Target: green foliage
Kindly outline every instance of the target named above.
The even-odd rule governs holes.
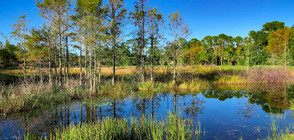
[[[3,47],[0,48],[0,68],[16,67],[17,66],[19,62],[17,56],[18,52],[18,48],[14,45],[12,44],[7,40],[3,46]]]

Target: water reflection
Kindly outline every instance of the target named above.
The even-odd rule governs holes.
[[[166,116],[169,111],[180,114],[185,118],[200,120],[207,132],[206,139],[223,138],[229,137],[240,138],[241,136],[245,139],[252,139],[267,137],[268,130],[259,128],[267,128],[270,121],[269,113],[291,115],[284,120],[286,123],[293,122],[292,113],[289,113],[289,103],[294,97],[294,86],[286,87],[273,88],[263,87],[265,88],[255,87],[214,87],[211,89],[197,93],[170,92],[152,93],[146,93],[141,95],[129,96],[122,98],[118,98],[104,97],[99,99],[88,101],[78,101],[48,109],[39,110],[28,113],[16,114],[0,119],[0,139],[12,139],[28,132],[39,135],[43,135],[58,127],[66,126],[73,124],[95,122],[107,117],[120,118],[128,118],[133,117],[138,118],[145,116],[160,120]]]

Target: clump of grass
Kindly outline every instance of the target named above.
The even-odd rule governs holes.
[[[162,83],[160,82],[153,82],[149,81],[141,83],[138,86],[138,90],[144,92],[156,92],[170,90],[190,91],[200,90],[209,87],[209,83],[207,81],[196,79],[189,81],[178,82],[180,83],[176,84],[173,82]]]
[[[123,96],[131,94],[133,94],[133,92],[138,90],[137,88],[137,84],[133,83],[125,82],[117,82],[119,83],[115,83],[115,85],[113,85],[110,83],[106,83],[103,85],[99,86],[97,90],[99,95],[103,95],[118,96]]]
[[[48,135],[47,139],[95,139],[99,140],[118,139],[151,139],[158,140],[165,139],[178,140],[182,140],[196,138],[196,139],[200,138],[201,132],[200,128],[200,123],[198,123],[199,126],[195,126],[197,131],[196,133],[193,133],[194,129],[191,125],[192,124],[191,120],[185,120],[180,117],[170,113],[167,121],[159,121],[151,119],[148,121],[146,117],[143,117],[138,120],[132,118],[128,123],[128,119],[108,118],[103,120],[95,123],[75,125],[72,125],[66,128],[58,129],[55,132]],[[32,135],[27,135],[26,138],[32,138]]]
[[[221,85],[235,85],[242,84],[246,84],[250,83],[246,80],[247,79],[238,75],[223,75],[225,76],[221,76],[218,80],[213,82],[214,84]]]
[[[183,90],[181,91],[185,90],[184,91],[186,90],[191,91],[198,91],[202,89],[208,88],[209,87],[209,83],[206,81],[198,79],[196,79],[189,81],[185,81],[178,86],[178,90]]]

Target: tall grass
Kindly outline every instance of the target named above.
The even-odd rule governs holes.
[[[180,117],[170,113],[168,119],[164,121],[159,121],[151,119],[148,120],[146,117],[143,117],[138,120],[136,119],[131,119],[129,122],[127,119],[109,118],[103,120],[98,122],[87,124],[72,125],[66,128],[57,129],[54,133],[49,134],[45,139],[62,139],[66,140],[69,139],[73,140],[78,139],[93,139],[97,140],[132,139],[143,139],[152,140],[150,139],[159,140],[165,139],[168,140],[176,140],[195,139],[199,139],[201,136],[201,132],[200,123],[194,126],[192,124],[194,123],[190,120],[186,120]],[[27,135],[25,139],[35,139],[37,138],[31,135]]]
[[[271,115],[271,123],[269,124],[271,133],[271,135],[266,138],[269,140],[293,140],[294,138],[294,136],[292,132],[294,127],[293,127],[294,125],[292,124],[280,125],[280,123],[278,122],[285,120],[286,116],[283,114],[281,115]],[[293,107],[293,100],[291,103]]]
[[[28,81],[24,81],[23,83],[16,85],[0,86],[0,115],[6,115],[10,113],[13,113],[25,111],[41,108],[45,108],[49,106],[52,106],[66,102],[76,99],[80,99],[88,97],[87,89],[78,86],[78,81],[69,81],[71,86],[66,86],[62,89],[60,89],[56,86],[46,83],[36,83]]]

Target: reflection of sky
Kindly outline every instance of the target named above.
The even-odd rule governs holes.
[[[195,123],[199,120],[201,124],[201,127],[205,129],[205,139],[238,139],[242,137],[244,139],[251,139],[264,138],[269,136],[271,120],[274,117],[264,111],[263,111],[261,106],[254,104],[249,104],[248,99],[244,97],[240,98],[232,97],[232,98],[221,101],[215,98],[207,98],[202,94],[189,94],[185,95],[177,95],[176,98],[177,114],[181,115],[185,118],[193,119]],[[45,132],[58,126],[63,125],[76,124],[91,119],[99,120],[100,116],[100,107],[87,107],[79,102],[75,102],[69,105],[60,106],[51,110],[46,110],[41,113],[37,111],[38,113],[28,116],[26,120],[22,117],[12,117],[6,121],[0,120],[1,129],[0,130],[0,138],[5,138],[18,135],[20,131],[21,134],[24,129],[34,130],[34,132]],[[144,98],[144,103],[141,97],[137,96],[122,99],[118,99],[114,102],[116,107],[115,111],[118,118],[136,118],[141,117],[143,113],[142,108],[145,108],[145,114],[149,116],[152,112],[151,108],[152,104],[151,98]],[[169,111],[174,112],[174,98],[173,94],[163,94],[153,97],[154,115],[155,119],[161,120],[168,115]],[[113,117],[113,108],[114,104],[113,100],[109,100],[107,105],[106,101],[102,106],[101,109],[102,118],[109,117]],[[285,126],[289,126],[289,122],[293,122],[291,111],[286,111],[285,113],[286,119],[277,119],[278,123]],[[93,118],[88,118],[90,113]],[[190,116],[194,113],[194,117]],[[260,132],[257,131],[259,128]]]

